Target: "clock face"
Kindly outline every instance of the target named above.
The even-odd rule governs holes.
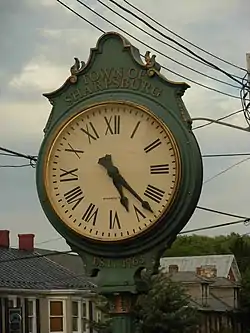
[[[44,165],[46,193],[49,201],[55,212],[65,224],[79,234],[85,237],[105,242],[119,241],[134,237],[154,225],[169,208],[174,200],[177,191],[180,178],[180,161],[178,149],[171,132],[145,108],[127,103],[112,102],[95,105],[79,113],[60,128],[55,134],[46,156],[46,161]]]

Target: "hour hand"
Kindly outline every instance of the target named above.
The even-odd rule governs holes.
[[[120,182],[120,174],[118,168],[114,166],[112,160],[112,156],[110,155],[106,155],[103,157],[99,158],[98,163],[99,164],[103,166],[107,171],[108,176],[113,179],[113,183],[120,195],[120,203],[124,206],[127,211],[129,211],[128,200],[128,198],[124,196],[122,186]]]

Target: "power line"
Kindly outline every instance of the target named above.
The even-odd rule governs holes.
[[[211,181],[221,175],[227,172],[233,168],[240,165],[241,164],[247,161],[248,160],[250,160],[250,157],[248,157],[234,164],[218,173],[213,176],[209,178],[205,181],[204,180],[203,185]]]
[[[52,256],[64,254],[69,254],[74,252],[71,250],[67,250],[69,251],[57,251],[45,254],[40,254],[27,256],[18,258],[14,258],[8,259],[0,260],[0,265],[1,263],[12,262],[24,260],[27,260],[37,258],[47,257]]]
[[[233,153],[217,154],[205,154],[201,156],[204,158],[210,158],[225,157],[233,157],[244,156],[248,156],[250,155],[250,151],[249,153]]]
[[[235,111],[225,116],[221,117],[215,120],[218,121],[223,120],[235,115],[239,113],[245,111],[242,109]],[[192,129],[194,130],[208,126],[212,124],[213,124],[213,122],[209,122],[195,127]]]
[[[112,0],[108,0],[118,7],[127,13],[128,13],[142,22],[146,25],[151,29],[159,34],[163,37],[171,41],[172,42],[185,50],[205,63],[206,63],[212,67],[214,69],[219,71],[225,75],[241,85],[242,87],[242,82],[237,79],[232,75],[219,67],[216,65],[205,59],[194,52],[187,47],[176,41],[172,38],[166,35],[159,30],[154,27],[146,21],[128,9],[119,4],[116,1]],[[80,0],[76,0],[79,2],[80,2]],[[246,69],[243,70],[246,72]]]
[[[27,260],[35,258],[45,257],[58,255],[75,253],[71,250],[67,250],[69,251],[56,251],[44,254],[40,254],[36,255],[23,257],[19,258],[15,258],[3,260],[0,260],[0,264],[2,263],[23,260]],[[226,222],[226,223],[209,226],[205,227],[198,228],[185,231],[182,231],[178,234],[183,234],[200,231],[218,228],[226,226],[234,225],[242,223],[247,223],[250,219],[250,218],[244,218],[237,221]],[[37,243],[38,244],[46,243],[54,240],[58,240],[64,238],[62,237],[58,237],[53,239],[47,240],[43,242]],[[222,213],[223,215],[232,216],[232,214],[225,213],[223,212],[219,212],[220,214]],[[206,209],[205,209],[210,211],[214,212],[214,210]],[[233,217],[237,217],[237,215],[233,215]],[[202,209],[204,208],[201,207],[196,207]],[[218,211],[215,212],[218,213]]]
[[[23,157],[21,158],[29,159],[31,161],[35,162],[37,161],[37,157],[36,156],[28,155],[23,154],[9,149],[2,147],[0,147],[0,151],[3,151],[12,155],[9,156]]]
[[[239,221],[234,221],[221,224],[215,225],[199,228],[197,228],[185,231],[182,231],[178,234],[184,234],[191,233],[199,231],[207,230],[217,228],[229,226],[238,224],[243,223],[247,222],[245,221],[247,220],[237,220]]]
[[[117,12],[109,6],[102,1],[100,0],[96,0],[100,3],[105,7],[109,9],[112,12],[130,24],[146,34],[147,35],[151,37],[165,45],[190,58],[203,64],[205,63],[197,59],[167,43],[161,39],[151,34],[144,29],[132,22],[128,19],[122,15]],[[168,56],[166,56],[168,59],[194,72],[203,76],[211,79],[220,83],[230,86],[234,88],[239,89],[239,87],[237,86],[224,81],[216,78],[197,70],[178,61]],[[91,8],[80,1],[76,0],[77,1],[90,10],[91,10]]]
[[[247,217],[239,215],[228,213],[221,211],[209,208],[198,206],[196,208],[201,210],[213,213],[222,215],[226,216],[233,217],[245,220],[245,222],[250,221],[250,217]]]
[[[188,81],[207,89],[218,93],[235,99],[241,99],[240,97],[224,92],[221,91],[191,79],[168,68],[162,65],[161,67],[169,72],[178,76]],[[81,15],[67,5],[61,1],[59,0],[55,0],[67,9],[89,24],[97,29],[103,33],[105,33],[105,31],[98,26]],[[152,47],[130,34],[115,24],[103,17],[103,21],[104,20],[108,22],[115,27],[129,36],[145,46],[149,48],[150,48],[163,56],[165,56],[162,52],[158,51]],[[102,16],[94,11],[94,13],[100,17]],[[142,56],[144,55],[139,54]]]
[[[234,67],[243,71],[246,71],[246,69],[232,63],[220,57],[215,55],[210,52],[205,50],[205,49],[200,47],[195,44],[184,38],[178,34],[174,32],[162,24],[158,21],[153,18],[144,11],[140,10],[139,8],[132,4],[128,1],[127,0],[123,0],[124,2],[140,13],[151,20],[151,21],[155,23],[164,29],[177,37],[182,40],[196,48],[201,51],[223,62]]]
[[[21,165],[0,165],[0,168],[18,168],[27,167],[31,167],[31,164],[23,164]]]
[[[56,237],[48,240],[36,243],[36,246],[39,245],[47,243],[54,241],[56,241],[62,239],[61,235],[60,237]]]

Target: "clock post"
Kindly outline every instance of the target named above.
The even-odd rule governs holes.
[[[183,94],[189,86],[185,83],[172,82],[160,73],[161,67],[148,51],[143,62],[138,51],[127,39],[115,32],[109,32],[101,36],[97,42],[96,47],[91,49],[89,58],[86,63],[76,58],[70,70],[70,76],[60,88],[53,92],[44,94],[53,107],[44,130],[45,135],[39,153],[36,174],[37,190],[41,205],[47,217],[56,230],[63,236],[73,251],[77,252],[84,262],[87,275],[94,278],[97,288],[97,292],[107,297],[112,324],[112,333],[134,333],[136,329],[136,318],[132,316],[134,303],[139,294],[148,290],[143,281],[142,272],[157,274],[161,256],[172,243],[191,217],[201,194],[203,172],[201,154],[193,132],[191,119],[182,99]]]

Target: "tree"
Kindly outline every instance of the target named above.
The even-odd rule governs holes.
[[[180,284],[174,282],[168,277],[164,273],[160,272],[159,274],[148,278],[149,292],[146,294],[140,295],[135,306],[135,314],[138,324],[139,332],[148,333],[175,333],[184,332],[182,333],[194,332],[198,322],[198,313],[196,309],[190,306],[190,298]]]
[[[181,332],[185,333],[194,332],[198,323],[199,317],[197,309],[189,305],[190,297],[185,292],[181,285],[170,280],[164,273],[160,272],[159,274],[151,277],[145,276],[143,277],[148,286],[148,292],[144,294],[139,295],[133,309],[132,313],[134,316],[138,333],[177,333]],[[108,315],[107,301],[105,302],[103,297],[97,297],[98,306],[96,303],[96,305],[104,314],[104,318],[100,323],[94,322],[88,323],[99,333],[110,333],[110,318]]]

